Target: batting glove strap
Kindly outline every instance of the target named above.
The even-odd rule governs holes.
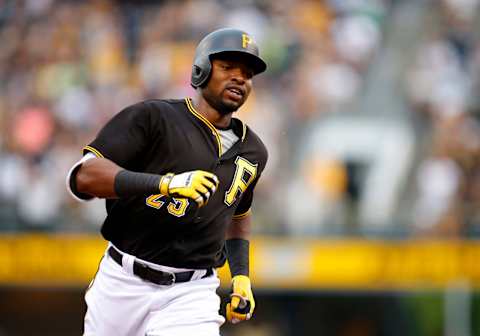
[[[242,321],[249,320],[253,314],[255,306],[255,302],[253,296],[251,288],[251,283],[249,277],[242,275],[238,275],[232,278],[232,290],[230,303],[227,304],[226,310],[227,320],[233,323],[237,323]]]
[[[167,173],[167,174],[162,176],[160,180],[159,187],[160,192],[162,195],[169,196],[169,186],[174,176],[174,174],[172,173]]]

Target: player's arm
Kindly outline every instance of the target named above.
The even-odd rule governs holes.
[[[119,197],[115,190],[115,179],[117,175],[122,169],[122,168],[110,160],[103,158],[94,158],[85,162],[81,165],[73,178],[75,179],[74,184],[78,193],[100,198],[117,198]]]
[[[227,230],[226,237],[226,244],[231,275],[233,277],[237,275],[242,275],[249,276],[249,242],[251,231],[251,212],[249,211],[246,215],[233,218]]]
[[[199,170],[187,172],[175,175],[171,173],[164,175],[135,172],[124,169],[113,162],[105,158],[93,158],[83,162],[73,176],[69,177],[74,181],[70,184],[77,194],[103,198],[114,198],[134,196],[139,195],[161,194],[168,196],[188,198],[192,199],[202,206],[207,202],[209,198],[216,190],[218,186],[218,178],[212,173]]]
[[[84,148],[85,157],[72,167],[67,177],[67,187],[77,199],[86,200],[96,197],[103,198],[120,198],[133,196],[159,194],[175,197],[193,199],[200,207],[205,204],[218,187],[218,179],[213,173],[197,170],[178,174],[168,173],[164,175],[136,172],[125,169],[129,164],[142,158],[153,138],[158,139],[163,135],[162,128],[166,127],[161,113],[156,110],[153,114],[151,107],[146,103],[139,103],[126,108],[114,116],[101,130],[94,141]]]
[[[251,318],[255,307],[255,302],[253,296],[249,275],[249,240],[251,229],[251,221],[250,210],[248,213],[233,218],[226,235],[226,245],[230,270],[232,278],[232,286],[231,301],[227,305],[226,310],[227,320],[233,323],[237,323]]]
[[[255,188],[265,167],[268,157],[268,153],[262,142],[258,138],[258,152],[259,156],[258,167],[255,180],[250,183],[242,195],[239,203],[236,208],[231,224],[228,229],[226,235],[226,248],[228,261],[232,278],[232,290],[230,303],[227,304],[226,310],[227,320],[234,323],[250,319],[253,313],[255,307],[255,303],[251,287],[251,282],[249,276],[249,241],[252,223],[251,210]]]

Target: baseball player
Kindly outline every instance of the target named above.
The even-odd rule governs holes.
[[[92,142],[83,149],[84,156],[70,171],[67,177],[68,188],[78,200],[88,200],[95,197],[106,199],[107,216],[100,232],[109,243],[96,275],[85,296],[87,307],[84,325],[84,335],[216,336],[225,320],[219,313],[220,298],[215,294],[220,282],[215,271],[228,260],[232,277],[232,292],[226,311],[227,320],[233,323],[250,319],[255,307],[249,276],[249,237],[251,222],[251,206],[255,187],[266,165],[267,149],[259,138],[246,124],[231,115],[244,104],[252,89],[252,77],[266,70],[266,65],[259,55],[258,47],[250,35],[237,29],[221,29],[208,34],[197,46],[190,82],[196,90],[195,97],[176,100],[147,100],[125,108],[111,119]]]

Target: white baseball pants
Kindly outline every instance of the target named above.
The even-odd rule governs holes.
[[[192,336],[219,336],[219,329],[225,320],[219,313],[220,299],[216,293],[220,282],[215,271],[213,276],[201,279],[205,274],[204,270],[196,271],[191,281],[175,284],[171,286],[161,286],[146,281],[133,274],[133,266],[134,256],[124,254],[121,267],[106,252],[91,287],[87,291],[85,297],[87,308],[84,325],[84,336]],[[171,272],[189,271],[187,269],[177,269],[153,264],[136,259],[153,268]]]

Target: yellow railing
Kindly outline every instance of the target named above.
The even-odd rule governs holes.
[[[255,288],[285,289],[396,290],[423,289],[438,289],[458,283],[480,289],[480,241],[456,240],[417,240],[395,241],[280,239],[257,237],[252,240],[251,275]],[[94,275],[107,243],[97,236],[87,235],[1,235],[0,240],[0,285],[65,286],[86,286]],[[224,267],[218,271],[224,285],[228,287],[229,279],[228,268]]]

